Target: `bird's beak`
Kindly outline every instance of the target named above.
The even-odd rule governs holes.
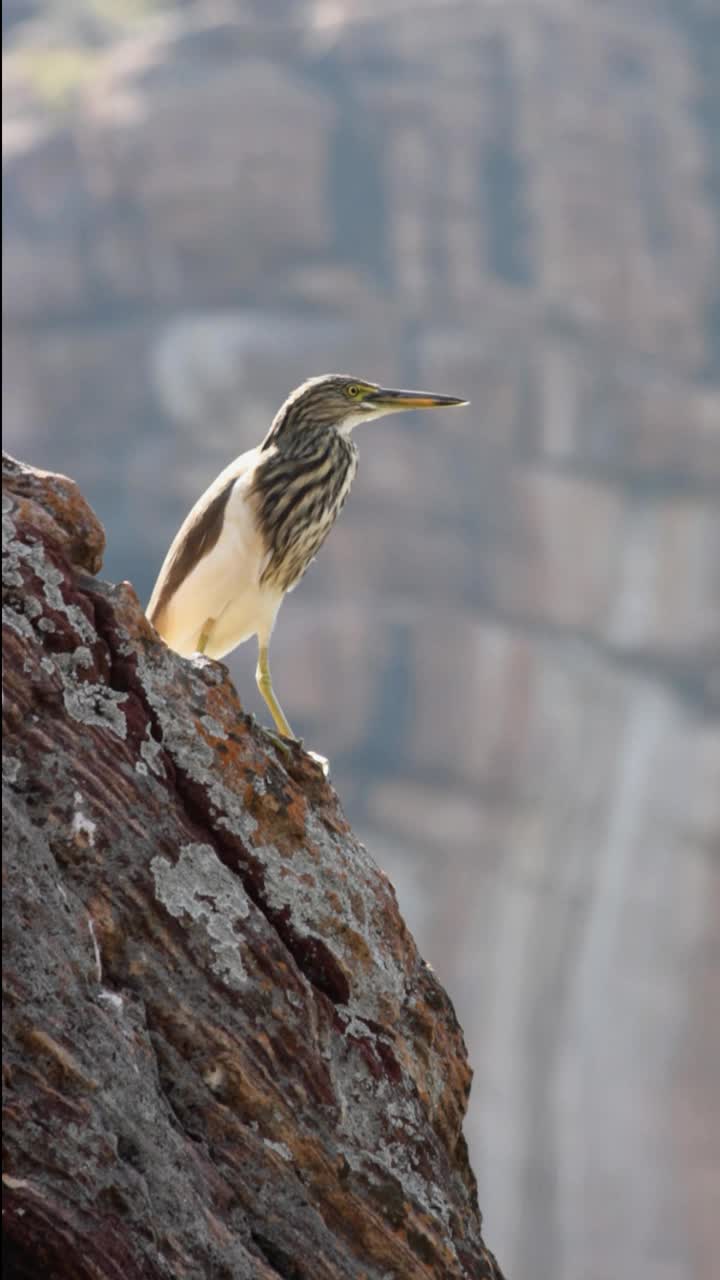
[[[364,403],[374,408],[390,411],[438,408],[468,405],[469,401],[459,398],[420,391],[402,390],[379,388],[365,397]]]

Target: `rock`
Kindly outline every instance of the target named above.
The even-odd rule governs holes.
[[[475,1184],[462,1133],[471,1075],[452,1005],[403,924],[392,886],[351,832],[331,788],[300,748],[286,761],[242,709],[223,666],[202,658],[188,662],[166,649],[146,620],[131,585],[99,582],[103,531],[72,481],[5,459],[3,477],[5,1001],[5,1224],[8,1276],[228,1278],[434,1277],[500,1280],[500,1269],[483,1244]]]

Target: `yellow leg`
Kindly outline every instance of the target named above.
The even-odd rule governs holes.
[[[267,645],[259,644],[258,661],[256,672],[256,679],[259,690],[269,709],[275,724],[280,734],[284,737],[292,740],[296,740],[293,732],[274,693],[268,659],[268,650]]]
[[[197,652],[204,655],[213,628],[215,624],[215,618],[209,617],[204,624],[198,641]]]
[[[256,672],[256,678],[259,689],[270,711],[277,729],[281,736],[276,740],[278,745],[287,755],[288,749],[283,743],[287,740],[303,745],[295,736],[274,693],[268,659],[268,646],[259,641],[258,660]],[[327,778],[329,771],[329,765],[327,759],[314,752],[306,752],[319,765],[323,773]],[[274,734],[269,735],[275,739]]]

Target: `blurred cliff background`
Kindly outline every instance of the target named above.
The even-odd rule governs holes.
[[[720,1105],[720,12],[716,0],[503,0],[185,0],[8,0],[4,10],[4,406],[6,447],[24,459],[74,476],[108,529],[107,577],[130,579],[146,599],[170,538],[191,502],[230,457],[259,441],[285,394],[306,375],[334,370],[471,397],[470,411],[386,422],[362,432],[360,473],[342,520],[299,590],[283,607],[273,645],[274,679],[293,724],[333,761],[333,778],[356,829],[395,882],[405,917],[456,1003],[476,1072],[467,1131],[489,1238],[511,1280],[708,1280],[717,1275]],[[252,643],[229,661],[246,706],[257,711]]]

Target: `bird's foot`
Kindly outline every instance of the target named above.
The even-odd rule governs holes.
[[[297,739],[284,736],[275,730],[263,725],[258,721],[256,722],[273,744],[285,757],[290,757],[294,745],[301,745]]]
[[[299,748],[315,762],[321,769],[325,777],[329,777],[329,762],[327,758],[313,751],[306,749],[302,739],[295,737],[287,737],[272,729],[267,728],[263,730],[276,747],[286,758],[290,757],[294,748]]]

